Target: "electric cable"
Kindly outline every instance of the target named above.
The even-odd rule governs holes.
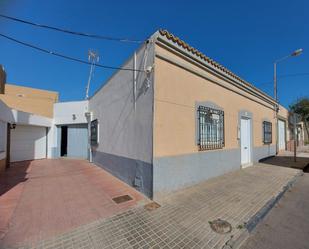
[[[78,36],[82,36],[92,38],[105,40],[122,42],[133,43],[143,43],[143,41],[126,38],[122,38],[116,37],[106,36],[95,34],[81,32],[75,31],[70,30],[53,26],[31,22],[26,20],[9,16],[2,14],[0,14],[0,17],[13,21],[18,22],[25,24],[34,26],[39,28],[43,28],[53,30],[59,32],[65,33]]]
[[[48,54],[52,55],[69,60],[77,62],[84,64],[91,65],[91,62],[69,56],[56,52],[51,51],[37,46],[32,44],[21,41],[9,36],[0,33],[0,36],[9,40],[27,47],[29,47],[38,51]],[[128,68],[117,67],[99,64],[95,63],[96,66],[101,68],[119,70],[129,71],[146,72],[143,70]]]

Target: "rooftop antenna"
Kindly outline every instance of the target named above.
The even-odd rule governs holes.
[[[99,56],[98,52],[91,50],[89,50],[88,53],[88,60],[91,64],[90,69],[88,80],[88,82],[86,88],[86,94],[85,99],[89,99],[89,91],[91,79],[94,73],[95,66],[98,61],[99,63]]]

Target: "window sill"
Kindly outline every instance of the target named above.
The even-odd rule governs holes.
[[[208,148],[200,148],[198,145],[198,150],[199,152],[208,151],[220,150],[224,149],[224,147],[220,147]]]

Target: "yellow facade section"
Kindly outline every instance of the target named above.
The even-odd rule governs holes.
[[[210,101],[223,108],[225,119],[225,145],[223,149],[233,149],[239,147],[238,133],[239,125],[239,111],[247,111],[253,114],[252,125],[253,123],[253,147],[263,146],[263,121],[267,120],[273,123],[273,146],[275,143],[275,115],[272,105],[230,84],[222,79],[207,72],[199,66],[195,65],[176,54],[156,44],[155,73],[154,96],[154,129],[153,133],[154,145],[154,157],[169,156],[205,152],[199,152],[196,140],[196,103]]]
[[[5,93],[0,95],[0,99],[9,107],[17,110],[35,114],[47,117],[53,117],[53,104],[58,101],[58,93],[56,92],[49,91],[38,89],[31,88],[8,84],[5,84]]]

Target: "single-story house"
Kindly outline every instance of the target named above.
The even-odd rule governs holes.
[[[166,30],[161,30],[156,32],[122,65],[122,69],[115,72],[89,100],[58,103],[58,94],[50,91],[11,87],[11,100],[6,91],[0,98],[10,107],[29,115],[36,115],[36,123],[18,122],[15,114],[13,121],[6,121],[11,125],[16,122],[15,130],[10,128],[11,134],[17,134],[16,141],[26,134],[30,136],[26,143],[35,145],[38,138],[45,142],[44,151],[38,152],[41,157],[35,157],[36,152],[20,153],[11,149],[11,161],[45,158],[71,157],[88,159],[151,198],[156,198],[167,193],[189,186],[230,171],[250,166],[261,159],[275,155],[278,151],[287,149],[288,133],[288,111],[281,105],[276,115],[276,103],[274,99]],[[46,98],[47,103],[40,105],[42,109],[28,100],[33,92],[39,96]],[[18,150],[26,150],[22,144]],[[37,139],[34,134],[41,134]],[[44,128],[44,132],[37,129]]]
[[[124,63],[123,68],[136,69],[133,71],[118,70],[89,100],[89,110],[92,115],[95,136],[97,140],[92,141],[93,161],[113,174],[141,191],[148,196],[155,198],[168,192],[192,185],[227,172],[249,166],[263,158],[276,155],[276,126],[275,99],[263,92],[166,30],[160,30],[154,34]]]

